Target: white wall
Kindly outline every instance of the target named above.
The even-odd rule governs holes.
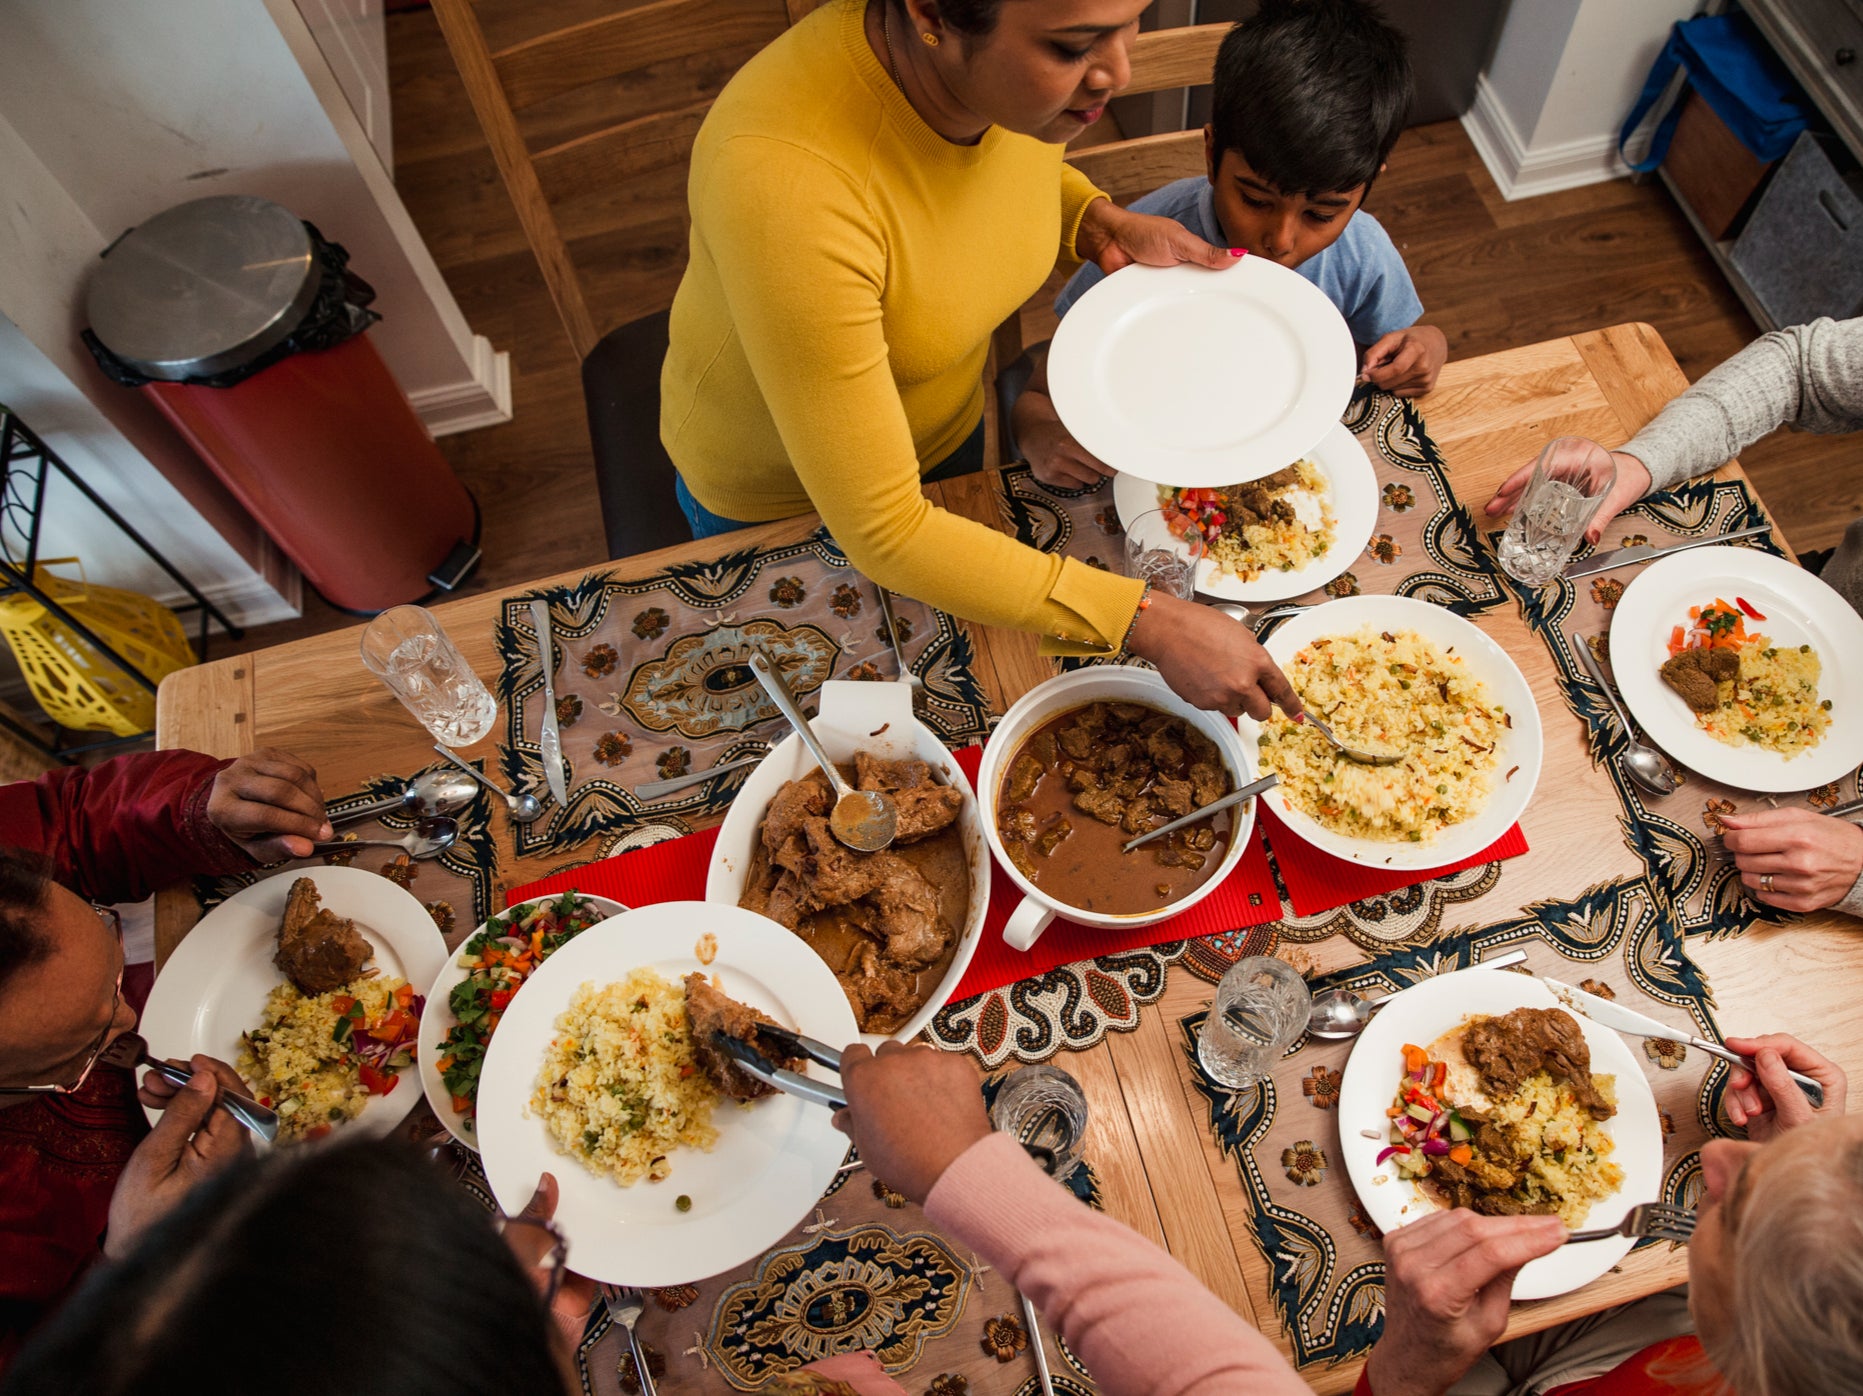
[[[1617,177],[1627,172],[1616,154],[1617,134],[1673,24],[1696,13],[1700,0],[1513,0],[1491,63],[1479,82],[1475,104],[1463,123],[1505,197],[1520,198]]]

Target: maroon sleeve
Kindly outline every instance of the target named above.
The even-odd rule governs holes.
[[[232,762],[181,750],[115,757],[90,769],[60,768],[32,781],[0,786],[0,844],[42,854],[51,860],[54,879],[80,895],[101,902],[133,902],[196,874],[225,874],[253,868],[253,860],[208,821],[206,807],[214,775]]]

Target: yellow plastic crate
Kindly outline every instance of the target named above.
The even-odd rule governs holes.
[[[0,600],[0,630],[25,675],[34,697],[56,723],[72,730],[101,730],[127,737],[151,730],[155,722],[155,697],[31,596],[20,592]],[[134,592],[85,583],[78,558],[62,558],[43,561],[34,570],[33,584],[74,616],[153,681],[198,662],[178,616],[157,601]],[[49,567],[77,565],[81,579],[76,582],[52,574]]]

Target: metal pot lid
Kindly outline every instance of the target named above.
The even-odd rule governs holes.
[[[291,335],[314,302],[322,277],[309,232],[297,216],[276,203],[248,195],[209,197],[177,206],[132,229],[105,253],[88,291],[87,312],[92,331],[112,353],[152,379],[177,380],[214,375],[250,363]]]

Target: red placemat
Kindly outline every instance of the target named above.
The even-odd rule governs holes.
[[[961,1000],[1068,963],[1178,940],[1199,937],[1277,920],[1281,911],[1274,881],[1260,838],[1253,838],[1233,873],[1202,901],[1179,916],[1145,926],[1114,931],[1056,919],[1028,953],[1013,951],[1003,942],[1001,931],[1022,895],[1010,877],[997,866],[981,941],[952,1000]],[[640,849],[554,875],[506,893],[506,905],[572,889],[638,906],[666,900],[702,899],[716,828]],[[974,785],[983,750],[973,745],[954,754]]]
[[[1528,844],[1518,823],[1486,850],[1459,861],[1429,870],[1374,869],[1324,852],[1303,841],[1263,805],[1258,807],[1258,828],[1268,839],[1295,915],[1310,916],[1370,897],[1385,894],[1485,863],[1515,857],[1528,852]]]

